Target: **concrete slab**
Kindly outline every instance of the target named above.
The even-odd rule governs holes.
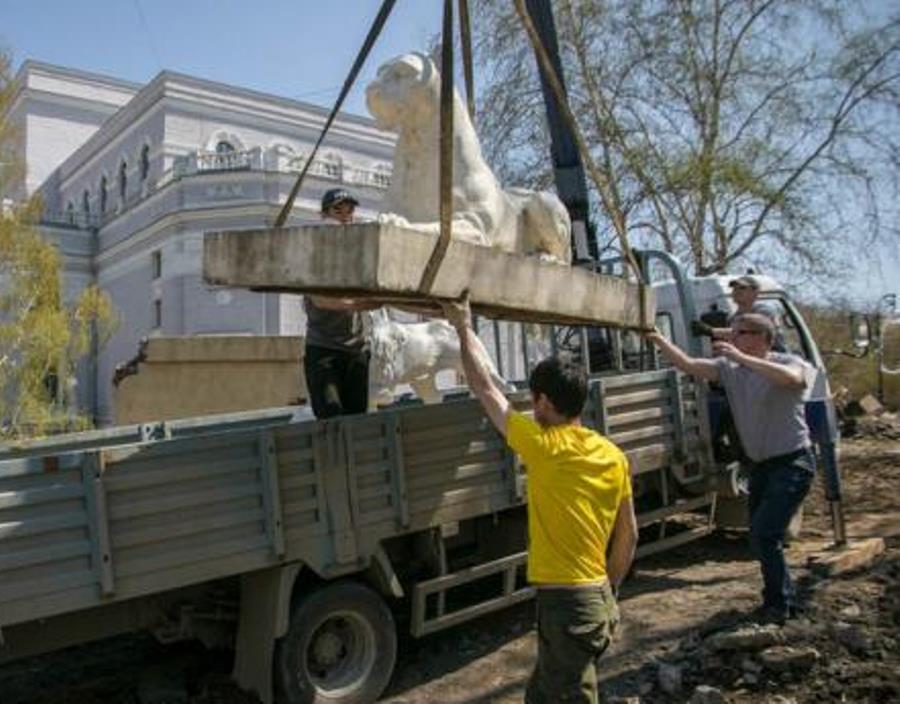
[[[210,284],[273,291],[361,297],[380,303],[427,302],[458,298],[468,288],[473,308],[479,314],[502,319],[561,324],[588,324],[638,328],[654,322],[655,301],[651,290],[645,289],[642,309],[640,287],[619,277],[598,275],[580,268],[573,268],[453,240],[428,296],[418,293],[419,282],[438,236],[391,225],[363,223],[349,225],[315,225],[291,228],[207,233],[204,244],[204,279]]]
[[[885,551],[885,543],[883,538],[877,537],[851,542],[847,546],[837,549],[823,552],[810,556],[809,561],[810,568],[815,572],[821,575],[831,577],[869,567],[879,555]]]

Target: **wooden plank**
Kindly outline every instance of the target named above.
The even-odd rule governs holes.
[[[673,536],[644,545],[638,547],[636,553],[636,557],[639,558],[660,552],[692,541],[710,534],[713,529],[711,526],[706,525],[681,532]]]
[[[629,425],[646,421],[651,421],[671,417],[672,413],[671,407],[663,406],[656,407],[622,413],[617,415],[611,415],[608,419],[608,430],[605,434],[609,434],[609,429],[618,428],[625,425]]]
[[[671,395],[671,390],[663,387],[607,396],[604,402],[608,410],[631,405],[650,402],[669,402]]]
[[[71,588],[90,585],[95,586],[96,578],[90,569],[83,569],[70,572],[58,572],[51,577],[43,576],[31,580],[15,581],[7,580],[0,584],[0,603],[25,598],[33,598],[40,595],[62,591]]]
[[[135,501],[120,499],[110,513],[111,520],[119,520],[147,515],[164,514],[169,511],[194,506],[199,506],[249,496],[259,496],[262,489],[257,481],[249,481],[230,487],[225,487],[217,489],[207,489],[176,495],[152,497]]]
[[[11,570],[33,565],[44,564],[73,557],[90,555],[91,549],[91,544],[89,540],[76,540],[30,549],[5,553],[0,556],[0,571]]]
[[[674,428],[673,424],[669,423],[660,423],[662,424],[626,431],[612,432],[609,437],[615,444],[625,444],[630,442],[663,436],[668,436],[673,434]]]
[[[78,484],[69,484],[0,493],[0,510],[54,502],[75,498],[80,498],[83,494],[83,487]]]
[[[458,240],[451,240],[441,268],[428,295],[419,291],[420,278],[437,240],[437,235],[376,222],[345,225],[315,225],[289,228],[207,233],[204,242],[204,277],[207,283],[263,290],[364,297],[375,302],[456,300],[468,289],[474,312],[494,318],[565,324],[596,324],[640,328],[642,307],[651,321],[655,313],[655,300],[648,286],[641,302],[641,287],[623,278],[596,274],[585,269],[543,262],[539,257],[516,255]]]
[[[118,579],[157,572],[180,566],[188,566],[197,562],[210,561],[218,557],[226,557],[234,554],[259,551],[270,555],[270,545],[268,536],[262,532],[222,542],[208,541],[183,549],[173,549],[161,546],[159,551],[152,555],[142,555],[138,557],[123,554],[117,562],[116,575]]]
[[[86,513],[82,510],[58,514],[48,518],[19,520],[0,523],[0,540],[41,534],[67,528],[86,526],[88,521]]]
[[[249,456],[244,458],[226,459],[214,462],[207,460],[190,464],[179,461],[173,465],[157,469],[141,468],[129,468],[125,471],[112,464],[106,474],[105,480],[108,493],[121,492],[161,485],[186,482],[195,479],[205,479],[219,477],[246,470],[253,459]]]
[[[238,525],[252,523],[263,523],[265,516],[262,506],[238,511],[226,511],[202,518],[194,518],[183,521],[168,521],[159,523],[151,527],[146,527],[135,530],[115,530],[112,535],[112,545],[114,549],[129,548],[205,532],[210,532]]]
[[[301,489],[315,486],[317,482],[317,477],[315,471],[311,471],[304,473],[295,472],[289,473],[282,472],[279,480],[281,489],[286,492],[290,490]]]
[[[711,505],[714,499],[712,495],[706,494],[701,496],[686,500],[658,509],[641,513],[638,517],[638,526],[642,527],[671,516],[690,512],[702,507]]]

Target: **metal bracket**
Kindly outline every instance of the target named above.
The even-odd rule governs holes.
[[[260,466],[260,474],[263,487],[263,501],[266,518],[266,528],[275,556],[282,559],[285,554],[285,541],[276,456],[276,447],[274,435],[271,429],[260,432],[259,446]]]

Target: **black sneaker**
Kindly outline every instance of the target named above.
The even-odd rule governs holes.
[[[781,609],[770,606],[761,606],[748,614],[747,619],[750,623],[755,623],[761,626],[774,624],[780,626],[784,626],[789,617],[789,613],[787,609]]]

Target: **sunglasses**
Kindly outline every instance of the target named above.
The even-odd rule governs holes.
[[[765,334],[761,331],[753,330],[749,330],[743,329],[745,330],[736,330],[732,333],[736,336],[741,336],[745,335],[750,336],[757,336]]]

